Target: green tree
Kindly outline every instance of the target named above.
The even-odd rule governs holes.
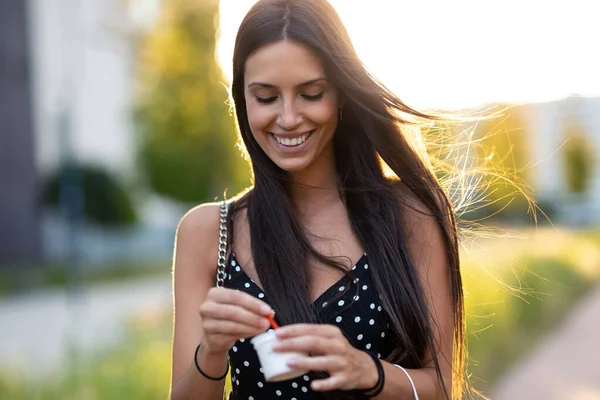
[[[477,159],[485,171],[487,188],[484,196],[489,205],[486,214],[496,214],[500,218],[523,218],[529,209],[531,204],[528,169],[530,165],[529,142],[530,136],[523,116],[527,109],[514,106],[499,106],[504,110],[499,116],[479,122],[475,133],[476,139]]]
[[[81,194],[83,198],[82,210],[83,216],[87,221],[104,226],[129,226],[137,223],[137,216],[131,199],[126,189],[115,177],[102,167],[93,165],[70,165],[53,172],[47,180],[43,189],[42,194],[44,204],[57,208],[60,204],[61,196],[78,196],[70,192],[71,187],[65,187],[63,183],[65,179],[71,181],[76,180],[81,186]]]
[[[236,193],[250,182],[248,167],[235,145],[236,139],[234,120],[229,114],[227,104],[228,96],[221,71],[216,61],[215,52],[218,27],[218,0],[164,0],[159,22],[141,41],[138,63],[138,76],[139,90],[137,94],[136,119],[139,132],[139,158],[150,185],[158,193],[183,202],[200,202],[222,195],[225,189]]]
[[[564,129],[567,140],[563,149],[563,158],[565,169],[564,169],[567,186],[571,193],[585,194],[588,191],[593,170],[594,163],[593,162],[594,153],[592,145],[587,137],[583,128],[579,122],[573,118],[567,118],[564,124]]]

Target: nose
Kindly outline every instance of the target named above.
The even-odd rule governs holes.
[[[290,131],[297,127],[301,122],[301,115],[298,111],[296,106],[293,101],[289,100],[283,102],[282,107],[277,119],[277,125],[283,130]]]

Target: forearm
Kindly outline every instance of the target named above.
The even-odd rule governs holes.
[[[224,386],[226,378],[218,381],[207,379],[198,371],[193,360],[190,366],[182,377],[172,386],[170,400],[189,400],[193,399],[212,400],[222,400],[223,396]],[[200,346],[197,358],[198,364],[205,374],[212,377],[219,377],[226,371],[228,362],[226,354],[206,354]]]
[[[411,400],[415,399],[412,386],[406,374],[399,368],[388,362],[382,362],[385,373],[385,384],[381,393],[373,399],[380,400]],[[446,400],[444,391],[438,380],[435,368],[423,368],[421,369],[406,369],[414,383],[420,400]],[[450,396],[451,386],[450,382],[445,382]]]

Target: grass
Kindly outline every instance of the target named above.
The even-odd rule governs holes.
[[[170,317],[166,313],[161,315],[146,315],[132,322],[127,340],[121,345],[107,351],[102,351],[66,365],[63,376],[51,376],[37,381],[33,384],[22,377],[11,375],[7,372],[0,374],[0,400],[83,400],[126,399],[163,400],[168,397],[170,370],[170,360],[171,328]]]
[[[528,239],[508,238],[504,240],[483,241],[477,246],[471,246],[462,253],[468,328],[468,340],[470,356],[470,370],[474,387],[486,393],[503,373],[528,353],[543,336],[556,326],[589,289],[600,281],[600,234],[545,230]],[[61,376],[32,384],[21,377],[0,372],[0,399],[76,399],[80,400],[111,399],[166,399],[168,390],[170,371],[171,320],[167,311],[164,315],[144,315],[132,322],[129,339],[120,346],[89,357],[66,368]]]
[[[545,334],[559,323],[573,306],[595,285],[600,281],[600,235],[596,234],[545,230],[537,233],[534,238],[521,239],[509,238],[491,243],[483,243],[479,249],[469,252],[463,252],[463,275],[466,292],[467,332],[469,352],[469,369],[474,387],[487,392],[509,367],[526,355]]]

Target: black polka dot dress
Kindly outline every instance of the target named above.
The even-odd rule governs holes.
[[[373,286],[366,252],[352,268],[352,280],[345,276],[323,293],[312,305],[320,320],[339,327],[354,347],[382,358],[388,355],[392,349],[386,335],[389,327],[378,296]],[[310,385],[311,378],[307,375],[280,382],[266,382],[264,378],[258,357],[250,341],[251,337],[238,340],[229,352],[232,390],[229,400],[258,400],[267,399],[312,400],[321,398],[320,394],[311,390]],[[258,285],[247,276],[232,253],[229,258],[226,270],[225,287],[243,291],[269,303],[268,298]]]

